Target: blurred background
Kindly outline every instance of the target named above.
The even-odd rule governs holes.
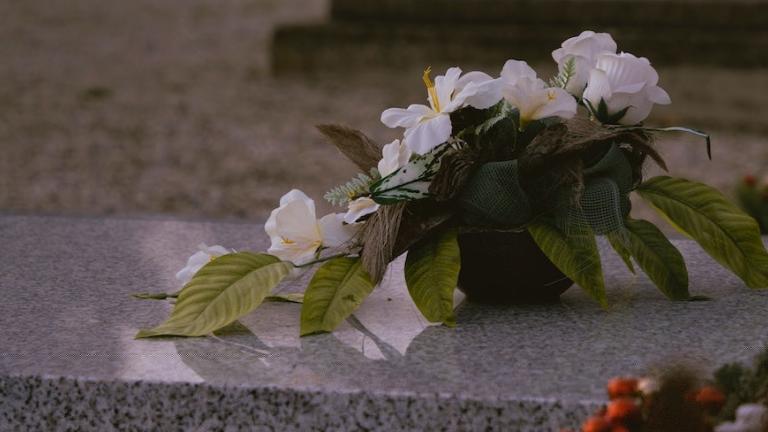
[[[649,58],[661,74],[660,84],[671,94],[673,105],[656,108],[648,123],[657,126],[684,125],[708,130],[713,135],[714,161],[708,161],[702,139],[674,133],[662,136],[658,145],[675,175],[706,181],[732,196],[746,174],[752,174],[759,185],[768,170],[768,0],[419,0],[132,0],[0,1],[0,212],[106,215],[169,215],[182,218],[263,220],[285,192],[298,187],[316,199],[322,213],[331,209],[321,198],[324,192],[357,172],[313,127],[319,123],[342,123],[362,130],[383,144],[399,134],[379,124],[383,109],[424,102],[426,95],[420,75],[428,64],[440,75],[449,64],[497,75],[506,58],[528,60],[544,78],[556,71],[550,54],[563,40],[586,29],[611,32],[622,50]]]

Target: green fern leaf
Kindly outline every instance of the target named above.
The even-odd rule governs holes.
[[[380,174],[376,168],[372,168],[369,174],[361,173],[347,183],[336,187],[327,192],[323,197],[332,204],[342,206],[362,196],[366,196],[370,194],[370,187],[381,178]]]

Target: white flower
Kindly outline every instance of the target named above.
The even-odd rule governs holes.
[[[760,404],[745,404],[738,407],[736,414],[735,422],[728,422],[717,425],[714,432],[764,432],[768,426],[768,407]]]
[[[599,55],[596,66],[590,73],[589,81],[583,95],[584,99],[590,102],[593,108],[597,110],[601,101],[605,101],[609,115],[615,115],[624,109],[629,108],[622,118],[617,121],[621,124],[632,125],[640,123],[649,115],[654,104],[670,104],[671,100],[667,92],[657,85],[659,77],[657,73],[646,58],[640,58],[628,53],[615,54],[605,53]]]
[[[381,176],[385,177],[407,164],[411,157],[412,153],[408,147],[396,139],[382,148],[383,157],[378,164],[378,170]]]
[[[380,205],[372,199],[368,197],[361,197],[349,203],[348,211],[344,216],[344,221],[349,224],[354,223],[364,216],[374,213],[379,209]]]
[[[210,246],[210,247],[203,243],[198,246],[199,251],[188,258],[186,266],[177,273],[175,277],[185,286],[201,268],[209,262],[220,256],[221,256],[235,252],[218,245]]]
[[[562,88],[548,87],[545,82],[537,78],[536,72],[524,61],[508,60],[504,65],[501,75],[501,94],[508,103],[519,110],[520,116],[520,128],[523,129],[528,122],[551,117],[560,117],[566,119],[573,117],[577,110],[577,104],[573,96]]]
[[[285,261],[289,261],[296,265],[302,265],[312,260],[321,246],[330,247],[341,246],[352,238],[359,227],[352,225],[343,225],[343,214],[330,214],[325,216],[318,221],[316,218],[314,201],[298,190],[294,189],[281,198],[279,207],[273,211],[265,225],[265,231],[270,237],[271,245],[267,252]]]
[[[552,57],[558,65],[558,71],[562,73],[568,61],[573,61],[574,70],[575,74],[571,77],[566,86],[566,90],[576,96],[580,97],[585,89],[591,70],[595,67],[598,55],[605,53],[616,53],[617,45],[609,33],[596,33],[592,31],[583,31],[580,35],[568,39],[561,44],[561,47],[552,52]]]
[[[436,77],[433,83],[429,76],[430,69],[425,70],[423,77],[427,89],[429,105],[414,104],[405,109],[399,108],[391,108],[384,111],[381,116],[381,121],[390,128],[405,127],[404,143],[414,152],[421,155],[426,153],[435,147],[447,141],[452,132],[452,126],[450,118],[451,113],[465,106],[470,106],[480,109],[484,109],[494,105],[501,99],[498,89],[498,82],[482,72],[470,72],[461,77],[461,69],[455,67],[448,69],[445,75]]]

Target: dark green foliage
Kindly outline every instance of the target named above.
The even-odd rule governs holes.
[[[740,364],[727,364],[718,369],[714,375],[715,383],[726,395],[726,403],[719,416],[720,420],[732,420],[735,416],[735,412],[738,406],[747,403],[768,403],[768,349],[765,349],[756,359],[751,369]]]
[[[629,106],[613,114],[609,114],[607,105],[604,99],[601,99],[596,109],[589,100],[584,99],[585,104],[589,110],[592,116],[605,125],[617,125],[621,119],[625,116],[630,107]]]

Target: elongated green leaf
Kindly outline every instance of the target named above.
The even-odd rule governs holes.
[[[359,258],[342,257],[329,260],[318,269],[305,292],[301,315],[301,328],[300,332],[302,336],[322,332],[331,332],[343,321],[357,309],[362,302],[372,291],[374,287],[370,277],[362,266]]]
[[[625,223],[628,234],[628,246],[636,262],[646,274],[667,297],[673,300],[686,300],[690,298],[688,290],[688,274],[683,257],[680,253],[656,226],[644,220],[627,219]]]
[[[204,336],[231,323],[260,305],[264,299],[279,282],[290,272],[292,265],[270,255],[241,252],[222,256],[213,260],[200,269],[180,293],[171,315],[168,320],[155,328],[139,331],[137,338],[160,336]]]
[[[460,267],[460,255],[456,230],[450,230],[422,241],[410,249],[407,256],[405,266],[405,278],[408,290],[415,304],[426,318],[431,322],[442,322],[450,326],[456,324],[453,309],[454,290],[456,289]]]
[[[288,293],[284,294],[276,294],[265,297],[265,301],[277,302],[292,303],[299,303],[299,304],[303,303],[304,295],[303,293]]]
[[[757,223],[712,187],[683,179],[664,176],[659,176],[648,180],[638,187],[637,192],[673,223],[675,227],[698,242],[708,254],[743,280],[748,287],[755,288],[768,287],[768,255],[762,241]]]
[[[610,232],[606,235],[612,247],[621,258],[630,271],[634,274],[637,274],[631,259],[631,253],[626,245],[629,241],[627,232],[622,231],[620,232]]]
[[[603,306],[607,306],[603,276],[599,253],[594,235],[587,227],[575,226],[566,234],[549,222],[538,221],[528,226],[528,230],[539,247],[550,260],[567,276],[575,282]]]

